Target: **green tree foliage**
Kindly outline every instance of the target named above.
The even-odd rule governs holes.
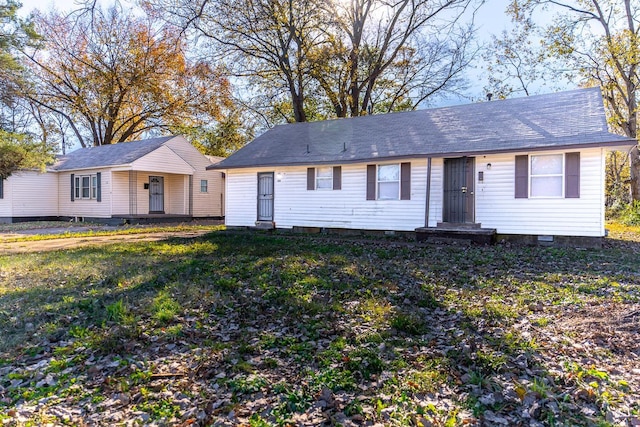
[[[605,203],[609,213],[615,214],[631,202],[628,186],[629,178],[629,156],[625,153],[617,151],[612,151],[607,154],[606,165],[605,186],[605,192],[606,196]]]
[[[12,0],[0,0],[0,179],[6,179],[19,169],[31,168],[44,169],[45,164],[53,160],[51,147],[44,143],[37,143],[32,136],[26,132],[25,126],[19,115],[17,105],[24,82],[23,70],[16,56],[17,51],[37,38],[29,24],[21,21],[17,16],[17,11],[20,7],[19,3]]]
[[[185,135],[203,154],[221,157],[226,157],[243,146],[254,137],[253,129],[246,125],[249,121],[241,115],[241,111],[230,111],[219,121],[213,125],[201,124],[197,126],[189,126],[179,125],[172,128],[173,133],[177,133]]]
[[[53,161],[53,150],[51,146],[43,143],[35,143],[30,139],[28,135],[12,133],[0,129],[0,179],[6,179],[15,172],[21,169],[35,169],[44,170],[45,165]]]
[[[28,97],[33,102],[46,109],[47,114],[63,123],[81,146],[95,146],[135,140],[149,132],[166,133],[178,126],[194,127],[219,120],[230,105],[230,86],[220,69],[206,60],[192,61],[187,54],[187,44],[178,30],[162,27],[147,17],[130,13],[117,4],[106,10],[95,7],[89,11],[82,9],[70,14],[63,14],[53,11],[46,14],[37,13],[34,17],[36,28],[44,39],[38,48],[25,51],[33,81]]]

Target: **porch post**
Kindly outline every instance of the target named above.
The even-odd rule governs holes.
[[[426,189],[425,213],[425,227],[429,227],[429,221],[430,199],[431,180],[432,162],[432,158],[428,156],[427,161],[427,166]]]
[[[188,195],[188,215],[192,216],[193,214],[193,175],[189,175],[188,178],[188,183],[189,191],[188,189],[189,194]]]
[[[129,215],[137,215],[137,172],[130,169],[129,174]]]

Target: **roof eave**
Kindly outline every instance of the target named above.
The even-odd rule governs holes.
[[[224,170],[258,168],[315,165],[350,164],[420,158],[432,158],[463,157],[493,154],[527,152],[534,152],[589,148],[601,147],[615,149],[629,149],[635,145],[636,141],[632,139],[623,140],[616,141],[587,143],[581,144],[565,144],[549,146],[520,147],[505,149],[483,150],[475,150],[427,153],[421,153],[393,156],[373,156],[365,158],[351,159],[340,159],[317,161],[281,162],[269,162],[257,164],[232,165],[218,164],[207,166],[206,170]]]

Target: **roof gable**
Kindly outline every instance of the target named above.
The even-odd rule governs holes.
[[[447,156],[525,150],[549,149],[572,146],[619,144],[626,145],[633,143],[630,139],[609,133],[601,94],[598,87],[543,95],[400,113],[393,113],[327,121],[289,124],[276,126],[219,163],[207,169],[225,169],[241,167],[290,165],[299,164],[346,163],[419,156]]]
[[[190,175],[196,170],[174,151],[166,145],[163,145],[136,160],[131,163],[131,170],[142,170],[150,172],[184,174]]]
[[[95,147],[81,148],[58,158],[58,162],[52,169],[59,171],[67,170],[88,169],[119,166],[128,165],[152,152],[162,146],[168,141],[176,137],[174,136],[169,136],[136,141],[106,145]]]

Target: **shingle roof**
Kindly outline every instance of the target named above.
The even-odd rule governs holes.
[[[260,166],[349,163],[381,159],[432,156],[449,156],[596,145],[631,145],[635,141],[608,132],[602,97],[598,87],[535,96],[408,112],[315,122],[280,125],[269,130],[226,159],[207,169],[224,169]]]
[[[54,170],[69,170],[86,169],[109,166],[127,165],[157,149],[176,136],[168,136],[136,141],[99,146],[100,147],[81,148],[58,158],[58,162],[53,167]]]

